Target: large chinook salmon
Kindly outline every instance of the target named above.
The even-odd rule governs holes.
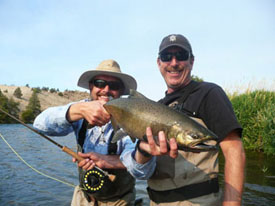
[[[122,98],[114,99],[104,104],[105,109],[110,113],[113,127],[116,132],[113,138],[113,142],[115,142],[127,134],[133,139],[137,138],[141,140],[147,141],[146,134],[146,128],[151,127],[153,136],[158,144],[158,132],[163,131],[167,139],[175,138],[178,146],[178,149],[186,151],[192,151],[196,152],[213,150],[218,149],[217,142],[218,138],[215,134],[188,116],[172,109],[167,106],[153,101],[132,89],[128,98]]]

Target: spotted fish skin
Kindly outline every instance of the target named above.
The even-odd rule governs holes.
[[[159,131],[164,131],[167,141],[171,138],[175,138],[179,149],[187,151],[206,151],[218,149],[217,136],[212,132],[185,114],[178,112],[162,104],[151,100],[134,90],[132,90],[128,98],[122,98],[114,99],[104,104],[104,108],[111,114],[113,127],[116,131],[120,128],[123,128],[123,133],[127,133],[132,138],[136,138],[147,141],[145,133],[147,127],[151,127],[154,138],[157,137]],[[113,137],[114,141],[116,141],[122,137],[119,133]],[[205,143],[211,141],[210,145]]]

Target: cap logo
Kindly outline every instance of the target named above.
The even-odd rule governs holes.
[[[169,38],[170,42],[172,42],[176,41],[176,36],[175,35],[171,35]]]

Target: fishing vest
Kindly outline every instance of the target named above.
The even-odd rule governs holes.
[[[150,199],[156,203],[165,203],[183,201],[213,193],[217,193],[219,191],[218,178],[218,151],[211,151],[198,153],[181,151],[179,149],[178,156],[175,160],[169,156],[158,156],[155,171],[151,178],[148,181],[148,188],[147,188]],[[192,110],[186,111],[184,104],[188,96],[200,86],[198,82],[194,82],[192,87],[189,88],[189,91],[185,91],[184,95],[172,101],[168,106],[178,111],[183,112],[190,116],[194,116],[197,112],[200,104],[203,98],[203,94],[196,98],[197,101],[192,104]],[[201,119],[195,118],[196,122],[197,121],[206,127]]]
[[[126,169],[105,169],[103,170],[109,173],[107,174],[112,174],[116,176],[115,180],[111,182],[108,178],[107,180],[104,184],[103,189],[91,194],[87,193],[84,189],[83,191],[88,201],[91,201],[89,196],[93,196],[96,200],[102,201],[107,200],[116,200],[123,196],[127,193],[131,191],[132,191],[135,186],[135,179],[128,173]],[[82,152],[82,148],[85,140],[87,128],[88,123],[84,118],[82,126],[79,132],[78,145],[78,151]],[[111,155],[116,155],[117,149],[117,144],[115,143],[110,143],[108,146],[108,154]],[[79,179],[80,185],[83,189],[84,180],[84,176],[85,172],[82,168],[78,168],[79,172]],[[113,132],[111,137],[112,138],[113,136]]]

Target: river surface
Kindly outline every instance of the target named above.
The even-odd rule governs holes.
[[[44,176],[35,171],[28,166],[21,160],[0,137],[0,149],[1,153],[0,164],[0,206],[12,205],[21,206],[47,206],[52,205],[69,206],[73,192],[73,186],[78,184],[77,166],[71,161],[71,157],[62,151],[58,147],[21,125],[17,124],[8,125],[6,124],[0,124],[0,133],[24,161],[32,167],[42,173],[73,185],[70,186]],[[275,205],[275,170],[274,157],[270,156],[266,156],[260,153],[252,152],[247,153],[246,177],[245,188],[243,198],[243,205],[259,206],[264,205],[270,206]],[[143,198],[143,205],[149,205],[149,200],[146,191],[146,181],[137,181],[136,187],[137,191],[137,198]],[[65,137],[54,137],[51,139],[76,151],[75,136],[72,134]],[[223,172],[219,174],[220,184],[223,185]],[[220,155],[221,162],[220,169],[223,170],[223,159]]]

